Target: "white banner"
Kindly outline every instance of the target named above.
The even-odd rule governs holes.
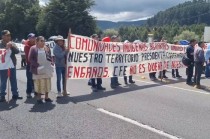
[[[4,49],[0,49],[0,70],[9,69],[10,68],[14,68],[14,65],[11,58],[10,59],[11,54],[11,50],[10,49],[8,50]]]
[[[69,49],[69,53],[67,59],[67,77],[70,79],[100,78],[107,78],[115,76],[125,76],[137,74],[147,73],[160,71],[164,69],[168,69],[185,68],[181,61],[186,49],[186,46],[178,45],[168,44],[164,42],[150,43],[133,43],[111,42],[105,42],[97,41],[87,37],[76,35],[71,34],[70,38]]]

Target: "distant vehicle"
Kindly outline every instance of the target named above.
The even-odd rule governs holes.
[[[24,55],[25,55],[24,49],[24,45],[20,43],[15,43],[20,52],[19,54]]]
[[[189,45],[189,41],[185,40],[182,40],[178,43],[181,45]]]

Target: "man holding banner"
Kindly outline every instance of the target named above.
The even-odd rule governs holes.
[[[32,98],[31,93],[32,93],[34,89],[34,85],[32,77],[32,72],[30,70],[30,63],[28,58],[29,52],[32,46],[36,45],[35,44],[36,37],[34,33],[29,33],[31,34],[28,34],[27,38],[29,39],[25,41],[25,45],[24,50],[26,57],[27,66],[26,67],[26,71],[27,83],[26,90],[27,98]],[[36,93],[35,94],[36,96]]]
[[[5,58],[5,62],[4,60],[5,65],[3,68],[2,66],[0,70],[1,88],[0,93],[1,99],[0,97],[0,102],[2,102],[6,101],[5,98],[6,92],[7,82],[8,76],[10,79],[12,95],[13,94],[12,98],[15,100],[23,98],[19,96],[18,88],[17,87],[16,70],[16,59],[15,54],[18,54],[19,52],[18,48],[16,47],[15,43],[10,42],[11,40],[11,35],[9,31],[7,30],[3,30],[1,33],[2,40],[0,42],[0,49],[6,49]]]
[[[118,81],[118,77],[111,77],[111,86],[110,84],[111,88],[115,88],[120,85],[121,85]],[[111,41],[114,42],[118,42],[119,40],[118,41],[118,36],[114,35],[111,37]]]
[[[95,78],[91,78],[90,81],[91,79],[91,83],[92,89],[94,92],[98,90],[107,90],[105,88],[101,86],[102,82],[102,78],[96,78],[97,82],[97,83],[96,85]],[[93,34],[92,36],[91,34],[91,38],[95,40],[99,40],[98,35],[97,34]]]

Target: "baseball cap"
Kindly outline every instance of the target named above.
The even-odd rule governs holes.
[[[33,33],[29,33],[27,37],[30,38],[35,38],[35,34]]]
[[[11,34],[10,31],[7,30],[3,30],[1,33],[2,36],[6,35],[10,35]]]

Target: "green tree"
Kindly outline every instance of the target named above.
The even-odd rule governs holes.
[[[189,30],[185,30],[187,31],[183,31],[180,35],[174,37],[174,40],[189,40],[193,39],[200,40],[199,36],[194,33],[196,32],[190,32]]]
[[[118,35],[118,31],[114,29],[106,29],[108,30],[103,31],[103,37],[109,36],[110,37],[113,35]]]
[[[5,0],[4,2],[0,1],[0,9],[1,7],[0,13],[1,11],[0,18],[1,24],[0,28],[1,30],[6,29],[10,30],[12,32],[13,36],[13,37],[21,39],[25,37],[29,32],[35,32],[35,27],[38,20],[38,16],[40,11],[39,1],[37,0]]]
[[[94,19],[89,13],[90,8],[95,4],[92,0],[51,0],[47,6],[43,8],[42,12],[39,17],[39,21],[36,27],[37,31],[41,34],[45,35],[48,37],[52,35],[57,35],[59,34],[65,37],[68,35],[68,31],[70,27],[72,32],[73,33],[81,35],[89,36],[94,33],[95,33],[96,29],[96,23]]]

